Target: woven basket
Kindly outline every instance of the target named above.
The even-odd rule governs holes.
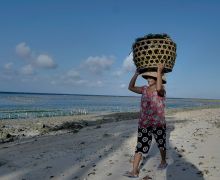
[[[166,73],[171,72],[175,63],[176,55],[176,45],[167,34],[150,34],[140,38],[137,38],[135,42],[132,47],[133,51],[133,60],[140,73],[142,73],[150,71],[157,71],[157,67],[158,63],[164,63],[165,67],[164,68],[164,73]]]

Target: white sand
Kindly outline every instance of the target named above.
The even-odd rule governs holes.
[[[123,176],[124,172],[131,169],[131,165],[128,160],[133,153],[136,143],[137,120],[130,120],[103,124],[99,128],[92,126],[81,129],[78,133],[68,133],[56,135],[51,135],[31,138],[4,144],[0,144],[0,179],[7,180],[36,180],[48,179],[65,180],[73,179],[88,180],[128,180],[129,178]],[[160,155],[155,143],[153,143],[148,157],[142,166],[139,180],[147,174],[157,180],[163,179],[172,180],[218,180],[220,176],[220,155],[219,151],[220,123],[220,109],[205,109],[201,110],[179,112],[167,118],[168,129],[167,136],[167,160],[169,164],[166,170],[160,171],[156,168],[160,161]]]

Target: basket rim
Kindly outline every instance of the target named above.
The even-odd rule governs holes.
[[[176,49],[177,44],[176,46],[176,44],[173,40],[169,38],[165,39],[166,38],[162,38],[152,39],[154,38],[150,39],[146,39],[144,38],[139,40],[135,39],[137,40],[133,43],[132,47],[133,46],[138,43],[142,41],[151,40],[149,41],[156,40],[165,40],[171,42],[172,42]],[[160,42],[159,44],[161,44]]]

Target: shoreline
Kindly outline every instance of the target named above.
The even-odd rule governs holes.
[[[34,138],[36,137],[48,135],[56,135],[66,133],[77,133],[83,128],[90,126],[95,126],[99,127],[101,125],[105,123],[110,123],[114,122],[125,121],[133,119],[138,119],[139,112],[112,112],[114,113],[95,114],[81,115],[67,116],[45,117],[29,119],[14,119],[0,120],[0,143],[6,143],[16,141],[20,141],[24,139]],[[220,106],[211,106],[209,107],[201,107],[187,108],[183,108],[165,109],[166,117],[168,117],[175,114],[181,112],[186,112],[207,109],[220,109]]]

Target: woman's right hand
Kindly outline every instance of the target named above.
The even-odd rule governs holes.
[[[135,72],[135,75],[138,75],[136,76],[140,75],[138,67]]]

